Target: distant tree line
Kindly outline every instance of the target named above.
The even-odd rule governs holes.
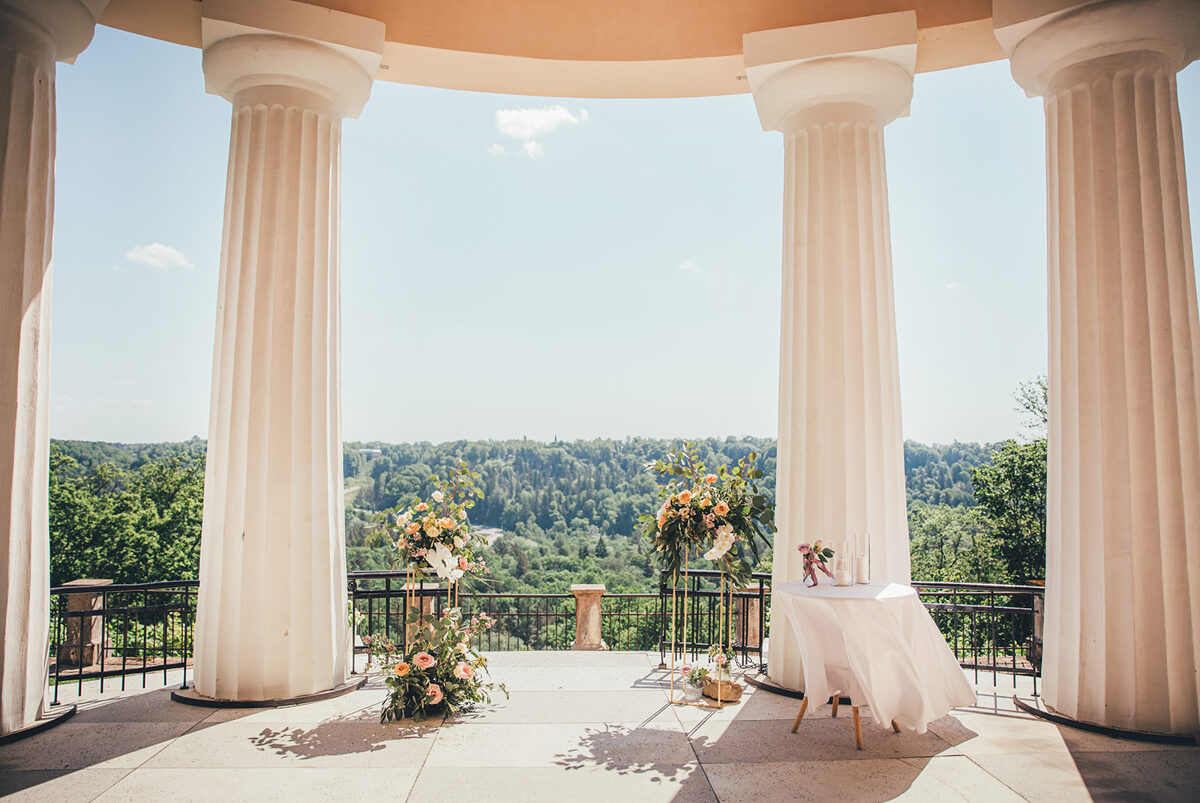
[[[491,588],[515,592],[563,592],[573,583],[602,582],[615,592],[649,591],[656,587],[657,573],[635,536],[637,516],[658,506],[657,485],[644,466],[678,445],[672,440],[634,439],[542,443],[525,440],[395,444],[347,443],[344,450],[348,566],[352,569],[389,568],[388,550],[366,546],[367,536],[377,512],[430,493],[429,478],[464,459],[480,472],[484,496],[472,513],[472,523],[499,532],[489,557]],[[50,491],[53,584],[84,577],[104,577],[120,582],[196,577],[203,494],[204,442],[196,439],[178,444],[113,444],[57,440],[53,444]],[[928,445],[906,441],[904,448],[914,579],[1004,582],[1033,580],[1043,576],[1045,527],[1045,439],[1029,443]],[[707,465],[732,464],[752,450],[760,455],[764,489],[775,487],[776,445],[772,438],[724,438],[697,442]],[[768,555],[759,568],[770,570]]]

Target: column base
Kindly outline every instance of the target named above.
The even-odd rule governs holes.
[[[76,705],[63,706],[49,715],[23,728],[4,735],[0,737],[0,745],[5,745],[23,739],[54,727],[68,720],[75,714],[77,709]]]
[[[214,698],[201,695],[192,688],[183,689],[172,692],[171,697],[173,701],[192,706],[215,708],[272,708],[314,702],[337,697],[362,688],[367,683],[367,677],[363,675],[328,690],[295,697],[265,700],[231,700]]]
[[[1034,716],[1060,725],[1102,734],[1111,737],[1168,744],[1191,745],[1200,745],[1200,733],[1190,734],[1170,734],[1129,730],[1096,724],[1078,720],[1058,714],[1041,702],[1040,698],[1035,698],[1031,701],[1026,701],[1013,694],[1013,703],[1018,709]]]

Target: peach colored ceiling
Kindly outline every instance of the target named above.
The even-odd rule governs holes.
[[[308,4],[380,20],[386,24],[386,40],[379,80],[478,91],[587,97],[677,97],[748,92],[742,61],[742,38],[745,33],[909,10],[916,11],[918,29],[917,72],[923,72],[1004,58],[991,26],[992,0],[300,0]],[[100,21],[104,25],[196,48],[200,45],[200,0],[111,0]]]

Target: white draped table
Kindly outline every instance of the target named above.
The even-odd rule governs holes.
[[[929,723],[946,715],[951,708],[975,704],[973,688],[914,589],[905,585],[876,583],[838,587],[830,583],[811,588],[799,580],[775,585],[772,594],[773,613],[781,613],[798,640],[803,667],[803,686],[806,697],[818,705],[839,691],[855,704],[870,706],[876,724],[888,728],[893,721],[901,727],[924,733]]]

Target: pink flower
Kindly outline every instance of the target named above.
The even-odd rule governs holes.
[[[714,660],[717,665],[724,665],[727,661],[727,656],[724,654],[717,654]]]
[[[465,557],[459,557],[459,568],[464,571],[468,569],[468,563]]]
[[[468,680],[473,676],[474,670],[470,665],[464,662],[459,662],[454,669],[454,675],[461,680]]]
[[[427,549],[421,548],[413,551],[414,556],[419,557],[424,557],[427,553]]]
[[[436,659],[427,652],[423,651],[418,653],[414,657],[414,661],[420,669],[428,669],[436,664]]]
[[[685,665],[681,667],[680,672],[685,675],[691,672],[692,668],[690,665]]]
[[[431,700],[431,704],[436,705],[440,703],[444,696],[439,684],[430,684],[427,690],[426,694]]]

